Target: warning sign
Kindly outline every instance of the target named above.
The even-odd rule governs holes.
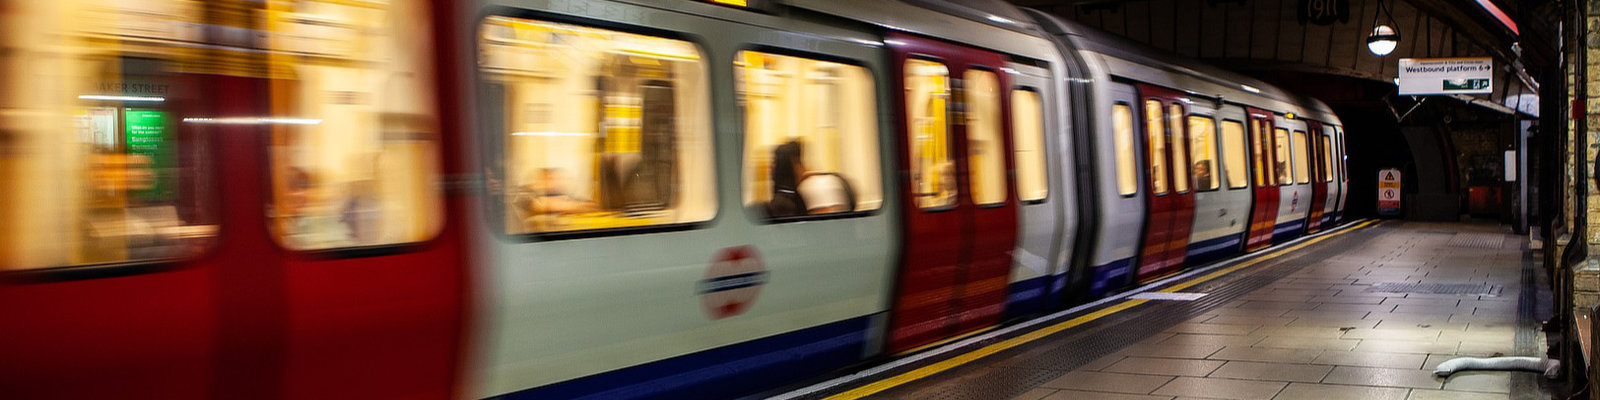
[[[759,289],[768,281],[768,275],[760,255],[753,246],[748,245],[722,249],[714,257],[703,279],[697,283],[697,291],[701,298],[704,311],[714,320],[739,315],[746,311],[759,293]]]
[[[1378,172],[1378,201],[1377,208],[1380,215],[1392,216],[1399,215],[1401,204],[1401,180],[1402,176],[1400,171],[1396,169],[1383,169]]]

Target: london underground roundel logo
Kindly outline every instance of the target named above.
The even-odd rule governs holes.
[[[755,247],[747,245],[722,249],[713,257],[704,278],[697,283],[697,292],[701,298],[703,307],[708,316],[715,320],[738,315],[748,310],[758,294],[761,286],[767,283],[768,275],[761,258]]]

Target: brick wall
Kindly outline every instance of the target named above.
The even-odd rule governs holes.
[[[1584,182],[1576,182],[1572,179],[1576,168],[1587,168],[1589,165],[1576,165],[1577,156],[1566,158],[1565,185],[1569,193],[1576,193],[1576,184],[1586,185],[1587,209],[1583,211],[1587,219],[1587,232],[1569,232],[1586,236],[1591,257],[1577,267],[1572,276],[1575,292],[1573,296],[1574,306],[1582,308],[1591,307],[1600,301],[1600,260],[1594,257],[1600,253],[1600,207],[1600,190],[1596,190],[1592,178]],[[1572,120],[1568,122],[1566,138],[1568,149],[1575,150],[1576,123],[1585,123],[1587,146],[1583,150],[1587,155],[1586,160],[1592,163],[1596,156],[1596,149],[1600,144],[1600,117],[1594,110],[1600,110],[1600,68],[1596,68],[1600,61],[1600,51],[1593,43],[1598,41],[1591,37],[1585,47],[1587,65],[1579,65],[1575,62],[1568,62],[1569,67],[1578,70],[1568,70],[1569,97],[1566,104],[1571,104],[1581,96],[1589,112],[1582,120]],[[1600,32],[1600,8],[1592,4],[1586,4],[1587,22],[1592,37]],[[1568,227],[1572,227],[1573,218],[1579,214],[1574,213],[1576,196],[1566,196],[1565,207]],[[1575,82],[1577,78],[1585,79],[1586,93],[1577,92]],[[1576,57],[1574,52],[1567,57]],[[1564,242],[1555,241],[1558,245]]]

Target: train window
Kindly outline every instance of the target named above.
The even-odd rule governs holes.
[[[504,208],[504,228],[507,234],[565,232],[682,224],[710,220],[716,210],[707,69],[698,46],[686,41],[565,24],[496,16],[485,19],[481,30],[480,73],[484,80],[487,107],[480,107],[494,140],[504,140],[504,146],[490,146],[491,151],[503,148],[503,157],[489,156],[504,172],[504,184],[490,186],[491,194]]]
[[[215,168],[208,151],[210,139],[182,120],[194,117],[205,100],[199,97],[197,70],[220,60],[205,59],[212,54],[243,54],[243,49],[221,46],[206,52],[195,52],[198,39],[178,26],[198,26],[206,18],[198,5],[178,1],[116,2],[103,1],[73,6],[7,2],[5,35],[0,35],[0,87],[0,271],[170,260],[193,255],[210,244],[218,229],[214,203],[206,201]]]
[[[1308,159],[1311,153],[1309,152],[1307,134],[1303,131],[1297,130],[1293,132],[1293,140],[1292,144],[1293,154],[1293,173],[1295,178],[1295,182],[1300,184],[1309,183],[1310,179],[1308,170],[1309,164]]]
[[[1167,162],[1163,106],[1158,100],[1145,100],[1145,110],[1146,130],[1148,147],[1147,158],[1149,166],[1152,191],[1154,195],[1165,195],[1168,191],[1166,160]]]
[[[910,160],[912,188],[918,206],[925,209],[947,207],[955,204],[957,189],[956,167],[952,159],[948,115],[950,95],[949,68],[943,64],[933,61],[918,59],[908,59],[905,66],[906,108],[909,125]]]
[[[1137,193],[1138,185],[1136,177],[1136,161],[1133,147],[1134,129],[1133,112],[1130,106],[1124,103],[1118,103],[1113,106],[1113,135],[1114,149],[1116,156],[1116,172],[1119,195],[1127,196]]]
[[[1321,180],[1324,182],[1332,182],[1334,177],[1334,172],[1331,163],[1334,158],[1333,149],[1330,136],[1324,135],[1318,135],[1321,139],[1321,146],[1323,151],[1319,161],[1319,165],[1322,172]]]
[[[1283,128],[1276,128],[1273,132],[1273,144],[1275,158],[1273,165],[1273,171],[1275,171],[1275,181],[1280,185],[1289,185],[1293,183],[1291,172],[1291,154],[1289,150],[1290,146],[1288,134],[1287,130]]]
[[[442,225],[443,203],[437,183],[439,179],[438,138],[430,60],[416,55],[431,55],[427,9],[419,0],[366,5],[325,2],[301,2],[283,5],[282,20],[272,21],[278,28],[268,31],[271,70],[281,79],[272,79],[273,116],[294,118],[273,125],[269,157],[271,173],[273,232],[281,244],[293,250],[317,250],[419,242],[432,237]],[[333,43],[363,43],[359,46],[337,46]],[[343,21],[335,26],[325,21]]]
[[[967,135],[969,175],[973,203],[980,205],[990,205],[1006,202],[1006,168],[1002,127],[1001,93],[997,76],[994,72],[969,68],[965,73],[963,90]]]
[[[1012,91],[1012,118],[1019,197],[1020,201],[1039,201],[1048,197],[1048,182],[1046,170],[1043,119],[1043,109],[1039,94],[1035,91],[1028,89],[1017,89]]]
[[[1184,110],[1181,105],[1173,104],[1168,106],[1167,120],[1169,132],[1171,136],[1173,164],[1173,182],[1175,190],[1179,193],[1185,193],[1189,191],[1189,184],[1193,171],[1189,169],[1186,131],[1183,127]]]
[[[1339,149],[1335,152],[1335,160],[1339,168],[1339,174],[1338,178],[1342,181],[1348,181],[1347,158],[1347,146],[1345,145],[1346,133],[1341,127],[1337,132],[1335,143],[1339,145]]]
[[[1243,134],[1244,128],[1240,122],[1231,120],[1224,120],[1221,129],[1222,133],[1223,161],[1224,174],[1227,180],[1227,184],[1230,189],[1243,188],[1250,185],[1247,172],[1245,147]]]
[[[745,117],[744,200],[745,206],[765,209],[769,217],[786,217],[873,210],[881,207],[882,200],[874,87],[869,71],[859,66],[751,51],[741,51],[735,60],[737,97]]]
[[[1214,173],[1217,169],[1216,159],[1217,155],[1215,129],[1214,121],[1208,117],[1197,115],[1189,115],[1188,122],[1191,156],[1193,163],[1191,167],[1196,191],[1214,190],[1220,187],[1220,175]]]
[[[1273,149],[1275,144],[1272,133],[1271,123],[1265,119],[1257,119],[1259,145],[1254,148],[1259,151],[1260,160],[1257,166],[1258,178],[1258,187],[1279,186],[1279,176],[1274,167],[1278,163]]]
[[[1270,159],[1270,137],[1267,133],[1270,127],[1261,119],[1252,119],[1250,134],[1252,138],[1251,143],[1252,163],[1256,187],[1276,186],[1272,174],[1267,167],[1271,164]]]

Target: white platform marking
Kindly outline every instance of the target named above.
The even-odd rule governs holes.
[[[1163,292],[1145,292],[1128,297],[1135,299],[1161,300],[1180,301],[1193,301],[1198,299],[1207,295],[1207,293]]]

